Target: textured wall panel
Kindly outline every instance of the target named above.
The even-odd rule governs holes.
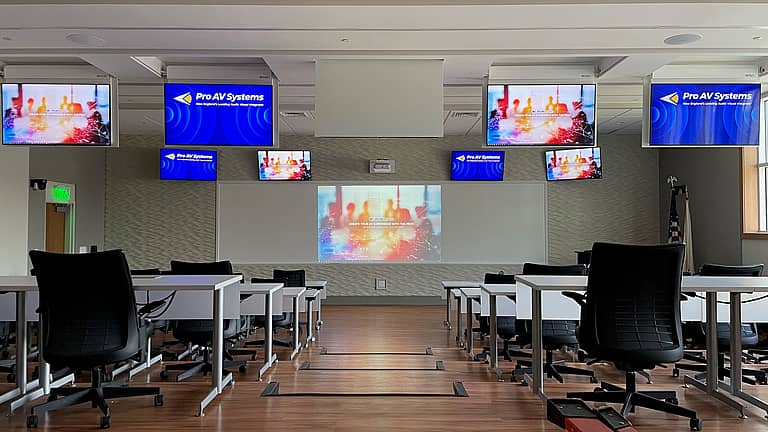
[[[162,144],[162,136],[130,137],[122,137],[120,149],[107,152],[107,187],[105,225],[105,246],[124,248],[132,265],[138,267],[167,267],[170,259],[209,260],[215,258],[215,187],[214,183],[159,181],[158,176],[158,151]],[[641,149],[638,136],[601,137],[604,179],[597,181],[580,181],[548,183],[548,252],[551,263],[575,263],[574,250],[588,248],[594,240],[643,243],[653,243],[659,239],[659,167],[657,150]],[[319,181],[448,181],[450,174],[450,151],[457,149],[478,149],[481,144],[476,137],[448,137],[441,139],[338,139],[285,136],[281,138],[281,149],[300,149],[312,151],[313,179]],[[309,277],[329,280],[333,294],[348,296],[390,295],[395,296],[441,295],[440,279],[479,279],[485,271],[517,271],[511,266],[428,264],[314,264],[305,266]],[[543,149],[523,148],[506,151],[505,180],[545,180]],[[256,180],[258,176],[257,150],[219,148],[219,180]],[[396,159],[397,173],[389,175],[372,175],[368,173],[368,160],[377,158]],[[244,266],[240,269],[250,276],[268,275],[273,267],[296,268],[290,264]],[[373,282],[376,277],[388,279],[388,290],[373,291]]]

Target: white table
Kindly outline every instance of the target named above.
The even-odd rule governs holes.
[[[478,288],[481,286],[481,282],[470,281],[441,281],[446,297],[446,319],[444,323],[448,330],[451,330],[451,309],[450,298],[452,289],[471,288]],[[460,311],[457,311],[458,319],[460,322]],[[460,338],[457,334],[457,343]],[[460,329],[458,333],[461,333]]]
[[[209,292],[212,297],[212,313],[210,318],[214,320],[212,366],[212,388],[200,402],[198,415],[204,415],[204,410],[232,381],[232,373],[223,376],[224,328],[225,305],[225,291],[231,291],[231,287],[237,287],[243,276],[237,275],[214,276],[184,275],[164,275],[149,277],[133,277],[133,286],[136,291],[176,291]],[[40,345],[40,389],[30,392],[26,380],[26,365],[28,336],[26,330],[26,304],[27,294],[38,291],[35,276],[0,276],[0,291],[16,292],[17,348],[17,388],[13,391],[22,397],[11,405],[13,409],[50,392],[50,369],[48,364],[44,362],[44,353]],[[45,327],[40,324],[40,332]]]
[[[481,289],[483,293],[487,295],[489,299],[490,331],[490,341],[491,341],[489,366],[495,371],[500,380],[503,380],[503,374],[499,368],[498,357],[498,352],[497,341],[498,337],[497,316],[503,316],[498,313],[499,306],[496,300],[500,297],[505,298],[516,295],[517,289],[516,284],[483,284]]]
[[[317,314],[316,329],[318,330],[323,324],[321,313],[321,307],[322,301],[327,298],[327,292],[326,287],[328,282],[324,280],[306,280],[305,283],[306,288],[310,290],[314,290],[319,291],[319,295],[316,297],[317,305]]]
[[[741,296],[746,293],[768,293],[768,277],[726,277],[704,276],[683,276],[680,291],[687,292],[706,292],[707,362],[707,379],[705,384],[690,377],[685,377],[685,382],[703,390],[720,401],[737,410],[744,416],[744,406],[719,391],[721,389],[728,391],[731,395],[768,412],[768,403],[742,391]],[[534,276],[518,275],[516,279],[517,284],[530,287],[532,291],[532,340],[533,356],[532,377],[526,376],[532,391],[542,398],[546,398],[543,387],[542,338],[542,291],[586,291],[588,276]],[[717,348],[717,295],[721,293],[728,293],[730,297],[731,357],[731,366],[730,387],[718,381]]]
[[[251,298],[244,300],[241,304],[241,313],[245,315],[260,315],[259,311],[264,314],[265,320],[264,363],[259,371],[258,379],[261,380],[263,375],[271,366],[277,362],[277,356],[273,351],[273,323],[272,319],[274,313],[282,313],[282,296],[278,296],[278,293],[282,292],[284,283],[246,283],[240,285],[240,294],[244,295],[252,294],[256,297],[263,296],[264,300],[262,309],[258,307],[262,304],[255,304]],[[278,307],[279,311],[275,311],[273,297],[278,297]]]
[[[289,357],[292,359],[298,354],[302,347],[302,345],[299,339],[300,335],[299,315],[301,311],[301,307],[300,302],[306,291],[306,287],[284,287],[283,290],[284,302],[291,302],[289,306],[284,305],[284,309],[291,307],[293,311],[293,350]]]
[[[473,324],[474,301],[478,302],[478,312],[481,307],[480,302],[482,297],[480,288],[460,288],[461,295],[466,306],[466,315],[467,319],[466,324],[466,333],[467,335],[464,349],[471,358],[473,354],[473,331],[472,322]]]

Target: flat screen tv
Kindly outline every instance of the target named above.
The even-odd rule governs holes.
[[[504,173],[505,151],[453,151],[451,158],[451,180],[466,181],[502,181]]]
[[[646,98],[646,121],[644,145],[651,147],[710,146],[759,146],[761,84],[757,83],[730,84],[652,83]]]
[[[203,84],[166,83],[164,90],[166,145],[227,146],[274,146],[273,97],[273,89],[271,85]]]
[[[177,149],[160,149],[160,178],[164,180],[214,181],[217,180],[217,151]]]
[[[567,149],[546,152],[547,180],[550,181],[569,180],[584,179],[600,179],[602,176],[602,163],[600,155],[600,148],[595,147],[591,148]]]
[[[441,256],[441,185],[399,185],[323,185],[318,187],[318,257],[320,261],[439,261]]]
[[[259,180],[265,180],[311,181],[311,160],[309,151],[258,151],[259,167]]]
[[[110,91],[110,84],[51,84],[5,83],[1,87],[2,99],[3,126],[2,145],[51,145],[112,146]]]
[[[596,92],[596,84],[548,85],[526,85],[492,84],[487,86],[486,146],[594,146],[596,142],[595,102]]]

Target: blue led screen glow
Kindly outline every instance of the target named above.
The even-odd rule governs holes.
[[[198,150],[176,149],[160,149],[160,178],[164,180],[182,180],[205,181],[215,181],[217,178],[217,153],[214,151]]]
[[[760,108],[760,84],[651,84],[649,146],[757,146],[759,142]]]
[[[165,132],[167,145],[251,146],[273,146],[273,86],[265,85],[196,84],[166,83],[165,88]]]
[[[505,151],[453,151],[451,159],[451,180],[464,181],[503,181],[504,169]]]

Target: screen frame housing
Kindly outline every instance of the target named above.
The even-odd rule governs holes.
[[[506,150],[484,150],[451,150],[450,167],[450,181],[455,182],[472,182],[495,183],[500,183],[504,181],[504,177],[506,166]],[[477,153],[502,153],[502,171],[500,180],[471,179],[454,179],[453,161],[456,153],[470,153],[468,152]]]
[[[221,80],[213,79],[176,79],[171,81],[167,80],[163,81],[162,100],[163,119],[162,120],[164,146],[169,147],[210,148],[272,149],[279,149],[279,81],[273,76],[268,82],[264,81]],[[165,104],[166,84],[209,85],[255,86],[271,86],[272,90],[272,145],[252,145],[236,144],[232,145],[222,144],[167,144],[167,130]]]
[[[760,98],[759,102],[764,98],[767,93],[763,90],[764,86],[761,82],[750,79],[696,79],[694,83],[689,79],[672,79],[668,78],[655,80],[650,76],[646,76],[643,81],[642,116],[641,144],[643,148],[664,149],[689,148],[755,148],[759,147],[760,139],[762,132],[758,133],[758,143],[754,145],[748,144],[696,144],[674,145],[667,144],[663,145],[655,144],[650,144],[650,114],[652,98],[651,88],[653,84],[687,84],[691,85],[706,84],[719,84],[723,85],[736,84],[751,84],[760,86]],[[759,122],[762,123],[762,103],[758,103],[758,112]],[[758,125],[758,128],[762,129],[763,125]]]
[[[62,147],[89,148],[106,149],[119,147],[119,107],[118,80],[114,77],[110,76],[105,80],[71,80],[61,79],[39,80],[15,79],[8,81],[0,80],[0,92],[2,94],[2,86],[18,84],[27,85],[105,85],[109,86],[109,91],[110,139],[110,144],[87,144],[65,143],[5,143],[0,135],[0,147],[4,146],[13,147],[28,147],[32,148],[43,147]],[[3,99],[4,99],[0,93],[0,107],[0,112],[4,112]]]
[[[552,183],[572,181],[600,180],[604,179],[603,170],[603,161],[602,152],[600,147],[588,147],[570,148],[564,148],[549,150],[544,153],[544,159],[545,175],[547,183],[553,182]],[[588,149],[597,150],[600,154],[600,177],[596,178],[575,178],[553,179],[549,179],[547,167],[547,162],[548,160],[547,153],[552,152],[574,150],[581,150],[583,149]]]
[[[199,149],[187,149],[175,147],[161,147],[159,150],[158,177],[160,181],[179,181],[202,182],[210,183],[219,181],[218,176],[219,169],[218,165],[219,157],[217,150]],[[212,152],[214,155],[216,170],[215,172],[216,178],[212,180],[195,179],[191,179],[185,178],[186,179],[172,178],[164,178],[162,175],[162,155],[164,151],[182,151],[187,150],[199,152],[201,151]]]
[[[271,182],[312,182],[312,167],[311,150],[290,150],[282,149],[278,150],[274,149],[273,150],[259,149],[257,153],[257,161],[258,181]],[[288,152],[299,151],[310,154],[310,164],[309,168],[310,172],[310,178],[306,180],[300,179],[301,180],[289,179],[261,179],[260,161],[259,152],[267,152],[268,157],[270,151],[277,152]]]
[[[481,113],[482,123],[483,149],[535,148],[577,148],[598,147],[598,117],[599,113],[598,106],[599,87],[598,83],[591,81],[565,80],[561,82],[553,82],[549,81],[541,82],[534,81],[516,82],[513,80],[489,80],[485,79],[483,84],[482,93],[482,109]],[[594,139],[592,145],[578,144],[545,144],[541,143],[521,144],[488,144],[488,87],[499,85],[518,86],[522,87],[555,85],[560,86],[577,85],[582,86],[589,85],[595,87]]]

